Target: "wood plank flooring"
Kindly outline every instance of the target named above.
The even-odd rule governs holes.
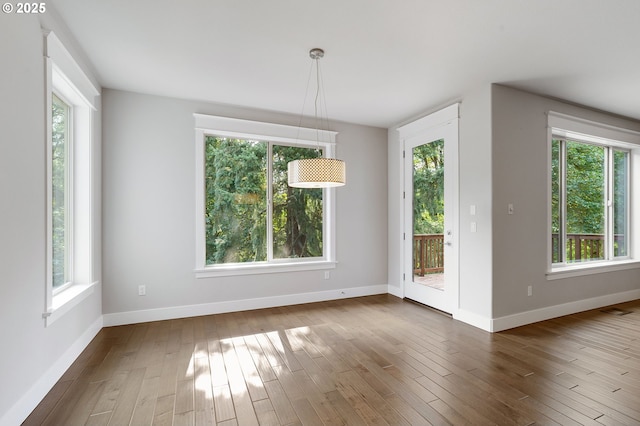
[[[640,301],[617,305],[618,311],[595,310],[493,334],[484,332],[422,306],[387,295],[106,328],[101,331],[24,423],[28,425],[385,425],[520,425],[543,424],[578,425],[640,425]]]

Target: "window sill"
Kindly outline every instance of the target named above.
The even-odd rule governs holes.
[[[45,320],[45,327],[49,326],[62,317],[74,307],[84,300],[94,292],[98,282],[94,282],[89,284],[74,284],[53,297],[52,304],[47,312],[43,313],[43,317]]]
[[[195,269],[196,279],[229,276],[250,275],[272,273],[293,272],[317,270],[332,269],[336,267],[337,262],[333,261],[323,261],[298,262],[276,263],[267,264],[227,265],[210,266],[203,269]]]
[[[546,277],[547,280],[555,280],[573,277],[583,276],[609,272],[633,269],[640,269],[640,262],[636,259],[630,259],[626,260],[597,262],[566,266],[554,267],[551,271],[547,272]]]

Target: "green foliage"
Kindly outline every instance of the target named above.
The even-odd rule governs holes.
[[[414,219],[414,234],[441,234],[444,230],[444,140],[439,140],[413,148],[413,181],[414,195],[413,199]]]
[[[566,233],[571,234],[604,234],[604,199],[605,195],[604,158],[604,147],[570,141],[566,142],[566,164],[560,165],[560,158],[561,140],[553,140],[552,145],[552,233],[558,233],[560,229],[560,191],[561,165],[566,169]]]
[[[320,151],[305,148],[274,145],[273,150],[273,220],[274,258],[301,257],[321,257],[323,253],[322,243],[323,227],[323,210],[322,189],[305,189],[289,187],[287,183],[287,166],[290,161],[305,158],[315,158],[321,155]]]
[[[207,137],[205,142],[206,176],[205,185],[206,203],[205,207],[206,241],[206,263],[216,263],[262,261],[266,260],[266,164],[267,144],[263,142],[212,137]]]
[[[211,264],[267,261],[267,207],[267,169],[269,144],[265,142],[217,137],[208,137],[205,141],[206,247],[206,263]],[[316,157],[322,153],[306,148],[272,145],[272,219],[273,257],[278,258],[322,256],[322,217],[322,190],[313,190],[290,188],[287,184],[287,163],[295,159]]]
[[[605,195],[604,174],[605,170],[604,163],[604,147],[568,141],[566,158],[566,199],[567,205],[566,232],[572,234],[604,234],[604,209]]]

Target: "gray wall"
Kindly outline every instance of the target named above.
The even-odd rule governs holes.
[[[640,288],[640,269],[634,269],[552,280],[547,280],[547,169],[547,114],[550,110],[633,130],[640,131],[640,123],[498,85],[487,84],[465,93],[460,100],[459,145],[459,290],[459,306],[453,317],[486,329],[502,328],[602,305],[625,297],[626,292],[633,297]],[[395,127],[388,130],[388,156],[389,178],[388,186],[389,242],[389,291],[401,296],[403,292],[401,276],[402,248],[402,171],[400,141]],[[514,204],[515,214],[507,215],[507,205]],[[470,232],[470,222],[477,222],[477,233]],[[640,197],[636,196],[634,210],[640,209]],[[476,205],[476,216],[470,214],[470,205]],[[532,296],[527,295],[528,286],[532,287]],[[616,295],[613,300],[605,296]]]
[[[492,148],[493,210],[493,317],[497,318],[517,313],[611,294],[640,289],[640,270],[626,270],[548,281],[545,276],[547,257],[547,166],[547,111],[553,111],[638,131],[640,123],[615,117],[498,85],[493,85],[492,90],[492,112],[493,144]],[[514,203],[515,215],[507,215],[508,203]],[[533,296],[527,297],[527,288],[532,285]]]
[[[42,316],[45,305],[46,259],[46,181],[45,86],[42,33],[39,20],[33,16],[2,13],[0,17],[0,93],[2,100],[0,104],[0,253],[0,343],[0,424],[17,424],[31,411],[75,357],[69,350],[87,343],[87,334],[101,325],[101,299],[100,288],[56,322],[45,328]],[[99,225],[93,231],[96,238],[95,279],[100,280]],[[95,207],[99,207],[99,173],[95,177]],[[99,150],[95,162],[100,166]],[[95,116],[99,127],[99,111]],[[99,137],[95,141],[99,148]]]
[[[331,127],[338,132],[337,156],[347,162],[347,185],[337,189],[337,268],[331,271],[331,278],[325,281],[323,271],[281,273],[200,279],[194,278],[195,256],[195,153],[193,112],[293,125],[297,125],[299,118],[275,113],[145,95],[113,90],[103,90],[103,138],[104,142],[103,165],[103,266],[104,270],[103,313],[107,314],[262,298],[335,290],[336,297],[341,297],[340,288],[387,285],[387,211],[386,130],[334,122]],[[137,296],[137,287],[142,284],[146,285],[147,296]]]

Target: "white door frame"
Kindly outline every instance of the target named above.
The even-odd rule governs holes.
[[[445,231],[445,240],[452,244],[446,248],[447,256],[445,271],[446,281],[445,285],[446,299],[444,305],[439,302],[439,306],[433,306],[455,316],[459,308],[459,196],[458,141],[459,104],[457,103],[403,126],[398,128],[401,146],[404,151],[406,145],[415,144],[418,140],[427,143],[437,130],[447,126],[446,132],[449,136],[445,141],[445,149],[446,173],[451,182],[446,182],[447,187],[451,184],[451,198],[444,203],[451,211],[450,229],[453,235],[447,236]],[[403,202],[401,221],[404,238],[402,242],[403,251],[402,258],[402,270],[404,278],[402,285],[402,296],[407,297],[407,284],[413,277],[412,267],[407,267],[412,261],[413,252],[411,242],[406,242],[413,236],[413,229],[407,229],[407,224],[413,222],[407,218],[412,216],[412,207],[407,208],[409,198],[414,196],[406,192]],[[401,155],[402,191],[407,191],[407,181],[409,175],[405,165],[405,159]],[[408,151],[405,155],[412,155]]]

